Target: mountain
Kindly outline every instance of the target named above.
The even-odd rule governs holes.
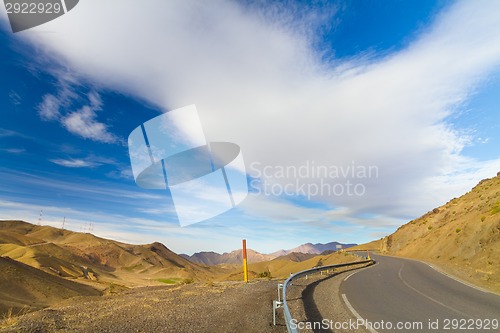
[[[181,254],[182,257],[194,263],[202,264],[212,266],[212,265],[227,264],[241,264],[243,259],[242,252],[241,248],[240,250],[235,250],[229,253],[225,253],[221,254],[214,252],[200,252],[196,253],[191,256],[185,254]],[[247,259],[248,263],[258,262],[271,260],[275,258],[275,256],[263,254],[247,248]]]
[[[276,259],[292,261],[293,262],[302,262],[310,259],[317,256],[317,254],[308,253],[292,252],[278,257]],[[324,255],[328,255],[332,253],[326,253],[329,251],[325,251],[320,254]]]
[[[200,264],[209,265],[209,266],[214,265],[220,264],[222,255],[218,253],[210,251],[211,252],[199,252],[192,255],[194,256],[190,256],[186,254],[180,254],[180,256],[192,262]]]
[[[248,263],[253,263],[269,261],[279,257],[293,261],[301,261],[309,259],[311,256],[302,256],[299,254],[320,254],[326,251],[337,251],[337,245],[341,245],[344,248],[355,246],[357,244],[343,244],[336,242],[331,242],[326,244],[317,243],[315,244],[309,243],[303,244],[290,250],[281,250],[268,254],[263,254],[247,248],[247,255]],[[221,254],[214,252],[198,252],[190,256],[186,254],[181,254],[182,257],[194,263],[202,264],[210,266],[224,264],[242,264],[242,250],[240,249],[227,253]]]
[[[280,250],[269,255],[277,257],[286,255],[293,252],[297,253],[314,254],[320,254],[326,251],[334,251],[338,250],[336,246],[342,246],[342,248],[349,248],[358,244],[344,244],[336,242],[325,243],[327,244],[318,243],[314,244],[310,243],[303,244],[295,248],[288,250]]]
[[[56,276],[79,279],[130,286],[137,286],[157,284],[159,280],[178,281],[185,279],[202,280],[211,279],[218,273],[217,268],[211,268],[195,264],[179,256],[160,243],[156,243],[141,245],[132,245],[97,237],[91,234],[59,229],[48,226],[38,226],[21,221],[0,221],[0,256],[7,256],[20,262]]]
[[[500,171],[495,178],[483,180],[469,192],[458,198],[453,199],[447,203],[400,227],[397,231],[380,242],[382,251],[389,254],[420,259],[430,262],[441,268],[462,279],[495,291],[500,291]]]

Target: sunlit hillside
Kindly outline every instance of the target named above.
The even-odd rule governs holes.
[[[385,253],[426,260],[439,266],[459,277],[493,290],[500,291],[500,172],[497,177],[483,180],[469,192],[462,196],[451,200],[443,206],[436,208],[424,215],[402,226],[394,233],[383,240],[381,248]]]

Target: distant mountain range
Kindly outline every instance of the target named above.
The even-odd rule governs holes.
[[[200,252],[196,253],[191,256],[184,254],[180,254],[180,256],[194,263],[207,265],[212,266],[212,265],[227,264],[241,264],[243,258],[242,253],[242,249],[238,250],[235,250],[229,253],[220,254],[215,252]],[[263,254],[247,248],[247,257],[248,263],[252,263],[271,260],[275,258],[274,256]]]
[[[320,254],[326,251],[334,251],[338,250],[337,246],[342,246],[343,249],[358,245],[356,244],[344,244],[337,242],[331,242],[326,244],[318,243],[314,244],[310,243],[306,243],[292,249],[288,250],[280,250],[275,252],[269,255],[277,257],[286,255],[295,252],[295,253],[314,254]]]
[[[314,244],[310,243],[303,244],[290,250],[281,250],[268,254],[263,254],[250,249],[247,250],[247,258],[249,263],[254,263],[272,260],[279,257],[288,256],[293,253],[311,255],[315,255],[320,254],[326,251],[334,251],[338,250],[337,246],[342,246],[342,248],[349,248],[358,244],[344,244],[336,242],[331,242],[326,244],[318,243]],[[229,264],[240,264],[242,261],[242,250],[240,249],[227,253],[220,254],[215,252],[198,252],[190,256],[186,254],[180,254],[180,256],[194,263],[212,266],[212,265]],[[297,255],[293,256],[293,261],[299,261],[308,259],[312,256]]]

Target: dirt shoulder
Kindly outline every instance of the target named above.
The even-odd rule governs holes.
[[[199,284],[135,288],[119,294],[99,297],[83,297],[70,299],[56,306],[15,318],[15,324],[0,330],[0,332],[35,332],[39,333],[60,332],[142,332],[146,333],[167,332],[286,332],[285,326],[272,326],[272,302],[277,296],[277,281],[259,281],[246,284],[240,282],[232,283]]]

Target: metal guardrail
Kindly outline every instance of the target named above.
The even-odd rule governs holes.
[[[273,301],[273,315],[274,325],[276,325],[275,314],[276,316],[276,309],[282,307],[287,328],[289,333],[298,333],[298,329],[291,327],[292,317],[286,299],[286,295],[287,287],[295,280],[304,276],[315,273],[320,272],[331,269],[337,268],[357,265],[370,263],[374,263],[374,260],[369,259],[364,261],[352,262],[317,267],[310,269],[301,271],[292,275],[282,284],[278,284],[278,301]],[[280,289],[282,289],[282,300],[280,300]]]
[[[356,249],[346,248],[348,249],[343,249],[343,252],[350,252],[348,253],[355,252],[373,252],[380,252],[380,249],[366,249],[368,248],[362,249]]]

